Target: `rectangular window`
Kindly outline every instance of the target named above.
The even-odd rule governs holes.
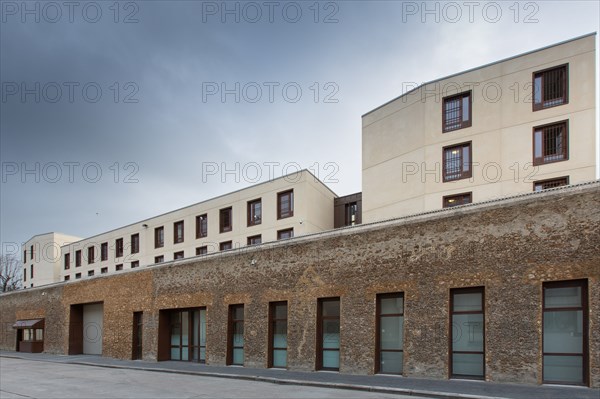
[[[155,256],[154,261],[154,263],[160,263],[164,262],[164,255],[159,255],[161,256]]]
[[[89,270],[87,274],[87,275],[91,277],[92,276],[94,276],[94,270]]]
[[[286,301],[279,302],[271,302],[269,305],[269,350],[268,367],[285,368],[287,367],[287,324],[288,306]]]
[[[232,230],[232,209],[230,206],[229,208],[221,209],[219,213],[220,229],[220,233],[228,232]]]
[[[562,121],[562,122],[550,124],[533,128],[533,162],[534,166],[550,163],[568,160],[568,121]]]
[[[575,281],[549,282],[543,284],[543,383],[550,383],[588,385],[588,305],[587,280],[573,280]]]
[[[232,249],[232,241],[228,241],[220,243],[220,250],[223,251]]]
[[[34,277],[34,265],[32,265],[34,264],[30,265],[30,278],[33,279]]]
[[[174,223],[174,242],[175,244],[184,242],[184,221],[179,221]]]
[[[450,343],[451,351],[449,360],[451,377],[483,379],[485,375],[485,351],[484,290],[483,286],[478,288],[451,289],[450,307],[451,311],[450,329],[451,339]]]
[[[388,374],[402,374],[403,370],[403,353],[404,305],[404,297],[402,293],[393,293],[391,294],[381,294],[377,295],[377,306],[376,310],[377,314],[376,339],[376,372]]]
[[[108,260],[108,243],[102,243],[101,246],[101,261],[105,261]]]
[[[546,180],[536,181],[533,184],[533,188],[535,192],[556,187],[564,186],[569,184],[569,179],[568,175],[563,177],[555,178]]]
[[[339,370],[340,354],[340,298],[322,298],[318,300],[317,317],[317,370]]]
[[[287,239],[293,238],[293,228],[289,228],[291,229],[286,229],[277,231],[277,238],[278,240]]]
[[[443,148],[443,158],[442,162],[443,168],[443,181],[445,182],[469,178],[472,176],[472,170],[471,165],[472,159],[471,142],[461,144]]]
[[[139,261],[132,261],[131,264],[131,266],[129,267],[133,268],[131,269],[139,267]]]
[[[70,279],[70,275],[65,275],[64,277],[64,281],[69,281]]]
[[[277,194],[277,218],[280,219],[294,216],[293,215],[294,209],[294,202],[293,189],[288,191],[282,192]]]
[[[140,234],[134,234],[132,235],[131,236],[131,254],[139,253],[140,246],[139,235]]]
[[[118,258],[123,256],[124,251],[123,238],[118,238],[120,239],[116,239],[115,244],[115,257]]]
[[[138,360],[142,359],[143,355],[142,349],[143,335],[143,312],[134,312],[133,315],[132,353],[132,360]]]
[[[24,249],[23,256],[23,262],[25,263],[27,261],[27,257],[26,255],[27,251],[25,250]]]
[[[468,204],[472,203],[472,192],[467,192],[469,193],[464,193],[446,196],[443,197],[443,208],[447,208],[462,205]]]
[[[227,365],[244,365],[244,307],[243,303],[238,305],[229,305],[228,332],[227,359]]]
[[[192,361],[201,363],[205,363],[206,359],[206,308],[196,308],[194,309],[170,311],[170,360]]]
[[[70,268],[71,259],[70,258],[70,253],[68,253],[64,255],[64,270],[69,270]]]
[[[88,248],[87,254],[88,260],[88,264],[93,264],[95,260],[95,247],[93,246],[89,247]]]
[[[443,98],[443,133],[448,132],[472,126],[471,97],[471,90],[460,94],[449,97]]]
[[[27,269],[26,266],[23,270],[23,274],[24,282],[28,281],[27,280]]]
[[[256,235],[247,238],[247,245],[256,245],[261,244],[261,235]]]
[[[101,270],[101,274],[107,274],[108,272],[108,267],[102,267]]]
[[[250,201],[247,204],[247,225],[252,226],[261,224],[262,220],[262,207],[261,198],[256,200]]]
[[[159,227],[155,228],[154,232],[154,236],[155,248],[162,248],[164,245],[164,226]]]
[[[82,257],[81,250],[77,250],[75,256],[75,265],[76,267],[80,267],[82,264]]]
[[[183,259],[184,257],[184,251],[178,251],[180,252],[175,252],[173,256],[174,258],[174,260]]]
[[[75,279],[80,279],[81,277],[81,273],[76,273],[75,275]]]
[[[345,226],[353,226],[357,224],[358,205],[357,202],[352,202],[345,205]]]
[[[196,255],[203,255],[207,254],[207,246],[196,247]]]
[[[568,103],[568,64],[567,64],[533,73],[533,111],[536,111]]]
[[[119,271],[123,270],[123,264],[118,264],[115,266],[115,270],[117,271]]]
[[[196,239],[200,238],[207,237],[208,231],[207,213],[196,217]]]
[[[34,258],[34,245],[31,245],[30,248],[30,260],[33,260]]]

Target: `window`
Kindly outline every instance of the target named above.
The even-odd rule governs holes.
[[[247,204],[247,225],[252,226],[261,224],[262,218],[262,209],[261,198],[256,200],[250,201]]]
[[[184,251],[178,251],[180,252],[175,252],[173,256],[174,258],[174,260],[183,259],[184,257]]]
[[[288,306],[286,301],[280,302],[271,302],[269,305],[269,350],[268,367],[287,368],[287,324]]]
[[[93,246],[89,247],[88,248],[88,264],[93,264],[95,260],[95,247]]]
[[[115,270],[117,271],[119,271],[123,270],[123,264],[118,264],[115,266]]]
[[[317,370],[339,370],[340,332],[340,298],[322,298],[318,300],[317,317]]]
[[[87,274],[87,275],[91,277],[92,276],[94,276],[94,270],[89,270]]]
[[[164,262],[164,255],[159,255],[161,256],[155,256],[154,261],[154,263],[160,263]]]
[[[220,225],[220,233],[228,232],[232,230],[232,209],[230,206],[229,208],[221,209],[219,213]]]
[[[179,221],[174,223],[174,242],[175,244],[184,242],[184,221]]]
[[[256,245],[261,244],[261,235],[256,235],[247,238],[247,245]]]
[[[164,245],[164,227],[163,226],[155,228],[154,232],[154,236],[155,248],[162,248]]]
[[[350,202],[352,203],[345,204],[345,226],[352,226],[357,224],[358,222],[357,218],[358,212],[358,206],[357,202]]]
[[[244,365],[244,307],[243,303],[238,305],[229,305],[228,332],[227,359],[227,365]]]
[[[75,255],[75,265],[76,267],[80,267],[82,263],[81,262],[82,259],[81,250],[77,250]]]
[[[132,346],[132,360],[139,360],[143,358],[142,344],[143,340],[143,312],[133,312],[133,323]]]
[[[446,182],[472,177],[471,164],[472,155],[471,152],[471,142],[443,148],[443,181]]]
[[[65,275],[64,277],[64,281],[69,281],[70,279],[70,275]]]
[[[34,258],[34,245],[31,245],[30,248],[30,260],[33,260]]]
[[[139,267],[139,261],[132,261],[131,264],[131,269]]]
[[[454,96],[443,98],[443,133],[448,132],[472,126],[471,95],[471,90]]]
[[[101,270],[101,274],[107,274],[108,272],[108,267],[102,267]]]
[[[76,273],[75,275],[75,279],[80,279],[81,277],[81,273]]]
[[[552,282],[544,283],[543,288],[543,382],[566,384],[588,385],[588,313],[587,280],[573,280],[575,281]]]
[[[568,103],[568,64],[533,73],[533,111],[536,111]]]
[[[123,238],[120,238],[115,241],[115,257],[118,258],[123,256],[124,249],[123,242]]]
[[[196,255],[203,255],[207,254],[207,246],[196,247]]]
[[[194,308],[192,309],[167,311],[170,313],[168,316],[170,320],[170,339],[166,342],[170,342],[170,360],[192,361],[201,363],[205,363],[206,359],[206,308]]]
[[[567,160],[568,158],[568,121],[562,121],[562,122],[536,127],[533,130],[533,165],[539,165]]]
[[[64,255],[64,270],[69,270],[70,268],[70,264],[71,262],[70,257],[70,253],[68,253]]]
[[[43,341],[44,332],[43,328],[29,328],[26,328],[22,329],[22,341],[30,342]],[[41,323],[41,326],[43,327],[43,323]]]
[[[293,237],[293,228],[291,228],[289,229],[279,230],[277,233],[277,239],[280,240],[285,239],[289,239]]]
[[[207,213],[196,217],[196,239],[200,238],[207,237],[208,229]]]
[[[25,263],[27,261],[27,257],[26,255],[27,251],[25,250],[24,249],[23,256],[23,262]]]
[[[223,251],[232,249],[232,241],[228,241],[220,243],[220,250]]]
[[[139,238],[139,234],[133,234],[135,235],[131,235],[131,254],[139,253],[140,243]]]
[[[101,246],[101,261],[105,261],[108,260],[108,243],[102,243]]]
[[[27,268],[25,267],[23,271],[24,282],[27,281]]]
[[[535,181],[533,184],[534,191],[536,192],[556,187],[564,186],[569,184],[569,176],[564,176],[566,177],[562,177],[544,180],[539,181]]]
[[[376,362],[376,372],[390,374],[402,374],[403,370],[403,356],[404,298],[402,293],[394,293],[390,294],[383,294],[377,295],[377,302],[376,351],[377,355]]]
[[[294,206],[293,189],[288,191],[282,192],[277,194],[277,215],[278,219],[286,218],[293,216]]]
[[[30,278],[33,279],[34,277],[34,265],[32,265],[34,264],[30,265]]]
[[[450,319],[451,349],[449,362],[450,366],[450,375],[454,377],[483,379],[485,375],[485,350],[484,343],[485,339],[484,312],[484,288],[478,287],[476,288],[452,289],[450,295],[451,321]]]
[[[464,193],[446,196],[443,197],[443,208],[452,207],[472,203],[472,192],[467,192],[469,193]]]

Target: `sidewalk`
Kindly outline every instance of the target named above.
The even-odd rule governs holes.
[[[211,366],[194,363],[173,361],[155,362],[121,360],[97,356],[85,355],[66,356],[62,355],[21,353],[9,351],[0,351],[0,357],[10,357],[29,360],[115,368],[122,368],[161,372],[178,373],[202,376],[242,379],[273,383],[360,390],[384,393],[393,393],[443,399],[466,398],[477,398],[544,399],[600,399],[600,390],[581,387],[519,385],[478,381],[456,380],[439,380],[379,375],[370,376],[362,375],[351,375],[328,372],[300,372],[277,369],[263,369],[229,366]]]

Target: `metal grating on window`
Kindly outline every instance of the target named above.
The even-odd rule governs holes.
[[[534,111],[567,103],[567,66],[564,65],[559,67],[536,73],[534,76]]]
[[[559,178],[547,180],[536,182],[534,182],[534,191],[541,191],[547,189],[568,185],[569,184],[568,179],[568,177],[563,177]]]

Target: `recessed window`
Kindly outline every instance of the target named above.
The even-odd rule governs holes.
[[[87,253],[88,259],[88,264],[93,264],[95,260],[95,247],[93,246],[89,247],[88,248],[88,255]]]
[[[220,246],[220,250],[223,251],[232,249],[232,241],[227,241],[225,242],[221,242],[219,246]]]
[[[30,265],[30,278],[34,278],[34,265],[32,265],[34,264]]]
[[[536,192],[556,187],[564,186],[569,184],[569,179],[568,175],[563,177],[555,178],[546,180],[536,181],[533,184],[534,191]]]
[[[483,379],[485,375],[485,351],[484,344],[485,340],[484,293],[484,287],[452,289],[450,301],[450,332],[451,336],[450,371],[452,377],[464,378]]]
[[[118,238],[120,239],[116,239],[115,244],[115,257],[118,258],[123,256],[124,249],[123,238]]]
[[[25,263],[27,260],[27,252],[28,251],[24,250],[23,255],[23,262]]]
[[[200,238],[207,237],[208,231],[208,225],[207,214],[203,214],[196,217],[196,239]]]
[[[160,263],[164,262],[164,255],[159,255],[161,256],[155,256],[154,261],[154,263]]]
[[[293,228],[289,228],[291,229],[286,229],[277,231],[277,238],[278,240],[287,239],[293,238]]]
[[[536,127],[533,130],[533,162],[534,166],[550,163],[564,161],[568,159],[568,121],[562,121],[562,122]]]
[[[69,281],[70,279],[70,275],[65,275],[64,277],[64,281]]]
[[[568,103],[568,64],[533,73],[533,111],[536,111]]]
[[[116,266],[115,264],[115,269],[116,271],[120,271],[123,270],[123,264],[117,264]]]
[[[377,356],[375,365],[377,373],[394,374],[402,374],[403,370],[403,352],[404,308],[404,297],[402,293],[393,293],[391,294],[381,294],[377,295],[377,309],[376,348]]]
[[[174,242],[175,244],[184,242],[184,221],[179,221],[174,223]]]
[[[207,248],[207,246],[196,247],[196,255],[204,255],[208,253]]]
[[[154,236],[155,248],[162,248],[164,245],[164,227],[163,226],[155,228],[154,232]]]
[[[68,270],[70,269],[70,265],[71,261],[70,253],[68,253],[64,255],[64,270]]]
[[[87,274],[89,277],[94,276],[94,270],[89,270]]]
[[[174,260],[183,259],[184,257],[184,251],[178,251],[180,252],[175,252],[174,255]]]
[[[471,90],[460,94],[449,97],[443,98],[443,133],[448,132],[472,126],[471,97]]]
[[[353,226],[357,224],[358,224],[358,203],[356,202],[350,202],[352,203],[345,204],[345,226]]]
[[[101,261],[105,261],[108,260],[108,243],[102,243],[101,246]]]
[[[247,238],[247,245],[256,245],[261,244],[262,240],[261,239],[261,235],[256,235]]]
[[[323,298],[318,300],[317,315],[317,370],[339,370],[340,358],[340,298]]]
[[[294,208],[294,200],[293,189],[288,191],[282,192],[277,194],[277,215],[278,219],[286,218],[293,216]]]
[[[256,200],[250,201],[247,204],[247,225],[252,226],[261,224],[262,220],[262,209],[261,198]]]
[[[75,275],[75,279],[80,279],[81,277],[81,273],[76,273]]]
[[[271,302],[269,305],[269,350],[268,367],[283,368],[287,367],[287,330],[288,306],[286,301],[280,302]]]
[[[471,158],[472,160],[471,147],[471,142],[470,142],[443,148],[443,181],[445,182],[458,180],[472,177]]]
[[[443,197],[443,208],[453,207],[456,206],[468,204],[472,203],[472,192],[467,192],[469,193],[464,193],[446,196]]]
[[[131,266],[129,267],[133,268],[131,269],[139,267],[139,261],[132,261],[131,264]]]
[[[31,245],[30,248],[30,260],[33,260],[34,258],[34,245]]]
[[[229,208],[221,209],[219,213],[220,229],[220,233],[228,232],[232,230],[232,207],[227,207]]]
[[[76,267],[80,267],[82,264],[82,257],[81,250],[77,250],[75,254],[75,265]]]
[[[238,305],[230,305],[229,308],[227,358],[227,365],[244,365],[244,304]]]
[[[139,238],[139,234],[134,234],[132,235],[131,236],[131,254],[139,253],[140,243]]]
[[[102,267],[101,270],[101,274],[107,274],[108,272],[108,267]]]
[[[23,274],[24,282],[27,281],[27,270],[26,266],[23,270]]]

